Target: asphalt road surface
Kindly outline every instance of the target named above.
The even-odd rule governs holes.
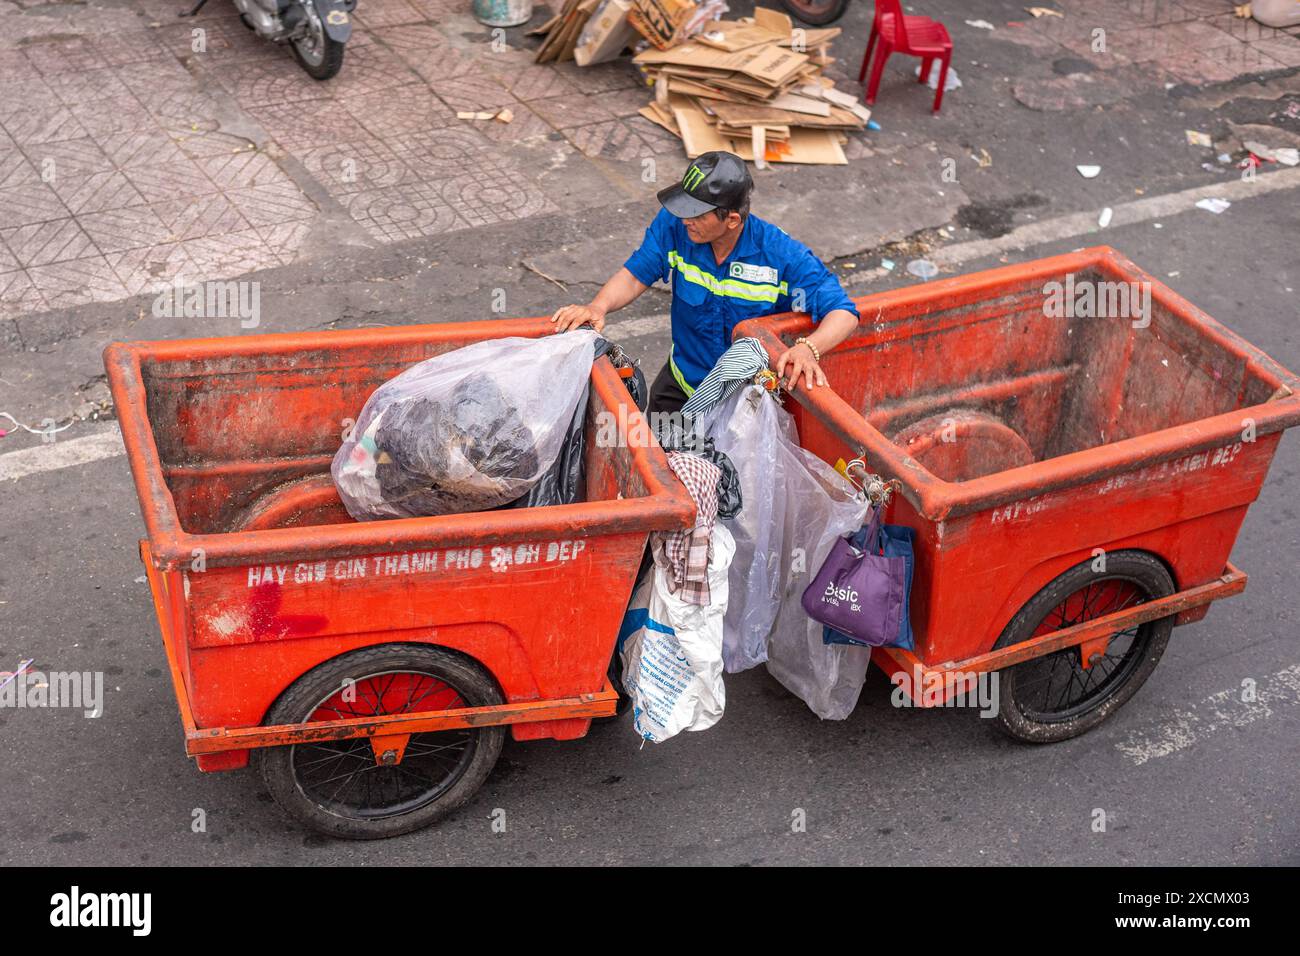
[[[854,715],[842,722],[822,722],[760,669],[727,678],[727,715],[714,729],[643,747],[626,717],[598,723],[582,741],[508,744],[493,776],[467,807],[435,829],[371,845],[333,841],[298,830],[282,816],[251,772],[202,775],[182,753],[179,720],[135,544],[143,530],[126,463],[121,454],[0,482],[0,670],[32,657],[40,669],[103,671],[107,687],[102,717],[55,709],[0,711],[0,862],[7,864],[463,864],[554,863],[829,864],[1299,864],[1300,674],[1295,583],[1300,525],[1300,439],[1291,434],[1281,444],[1264,489],[1245,522],[1232,559],[1251,575],[1245,595],[1215,605],[1206,621],[1176,630],[1162,662],[1136,697],[1101,727],[1080,739],[1042,748],[1015,744],[970,710],[905,710],[890,706],[890,685],[873,670]],[[1300,188],[1236,202],[1223,216],[1195,209],[1112,229],[1105,238],[1153,274],[1292,368],[1299,368]],[[666,355],[666,329],[651,318],[624,340],[654,370]],[[1009,256],[1012,262],[1075,248],[1084,242],[1065,234]],[[17,435],[4,439],[6,453],[35,444]],[[854,288],[855,294],[908,280],[892,278]],[[73,434],[83,437],[110,426],[82,423]],[[1258,688],[1254,703],[1240,701],[1247,679]],[[1104,833],[1092,827],[1099,809],[1107,815]],[[996,266],[994,255],[962,268]],[[197,809],[207,827],[194,832]]]

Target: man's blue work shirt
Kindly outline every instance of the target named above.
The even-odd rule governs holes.
[[[669,362],[676,380],[688,394],[700,383],[730,344],[735,325],[749,318],[792,310],[799,306],[818,322],[828,313],[840,309],[859,315],[837,279],[809,249],[776,226],[752,214],[747,216],[735,248],[721,265],[716,264],[711,244],[691,241],[681,220],[662,209],[647,229],[641,246],[624,265],[640,281],[648,286],[672,276],[671,324],[673,348]]]

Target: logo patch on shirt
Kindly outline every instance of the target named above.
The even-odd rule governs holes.
[[[730,267],[730,277],[751,282],[776,284],[778,279],[778,271],[775,267],[762,266],[738,262],[733,262]]]

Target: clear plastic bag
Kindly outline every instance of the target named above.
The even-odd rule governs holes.
[[[758,386],[749,386],[728,397],[702,424],[705,434],[731,459],[739,475],[745,506],[736,518],[719,522],[731,531],[737,547],[730,575],[730,597],[725,621],[723,656],[727,672],[740,671],[766,661],[770,673],[824,719],[844,719],[853,711],[870,660],[870,648],[823,644],[821,624],[808,618],[801,606],[801,595],[824,562],[836,538],[859,529],[868,508],[849,481],[815,455],[800,447],[792,417]]]
[[[350,436],[336,454],[330,471],[345,507],[355,519],[424,516],[483,510],[503,506],[525,495],[550,470],[562,448],[577,406],[586,393],[595,352],[596,333],[581,330],[536,339],[516,337],[486,340],[423,361],[380,386],[367,401]]]

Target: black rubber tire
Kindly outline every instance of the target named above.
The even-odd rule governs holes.
[[[297,781],[293,756],[299,744],[254,750],[253,758],[269,792],[278,805],[301,825],[330,836],[357,840],[380,839],[413,832],[446,817],[466,803],[488,778],[501,752],[507,730],[506,726],[489,726],[466,731],[473,748],[471,759],[444,783],[442,795],[415,809],[379,819],[366,819],[334,813],[304,793]],[[477,663],[444,648],[410,644],[386,644],[354,651],[325,662],[303,675],[285,691],[266,715],[266,725],[301,723],[309,717],[320,702],[339,689],[347,677],[359,683],[368,676],[396,671],[408,671],[433,675],[455,689],[469,706],[486,706],[503,703],[501,693],[489,673]],[[412,735],[411,740],[438,737],[438,733]]]
[[[838,20],[846,11],[849,0],[781,0],[782,7],[792,16],[805,23],[815,26],[823,26]]]
[[[1057,720],[1043,720],[1028,716],[1024,702],[1017,694],[1017,678],[1032,661],[999,671],[999,728],[1012,737],[1026,743],[1053,743],[1076,737],[1097,726],[1132,697],[1152,673],[1167,646],[1174,622],[1173,615],[1140,625],[1120,667],[1128,669],[1115,684],[1089,704],[1084,712]],[[1094,572],[1091,560],[1072,567],[1048,584],[1011,619],[994,646],[998,650],[1027,640],[1056,608],[1085,586],[1111,580],[1127,581],[1145,593],[1145,601],[1165,596],[1175,592],[1176,585],[1164,563],[1148,552],[1120,551],[1106,555],[1106,571]],[[1066,655],[1065,660],[1077,666],[1078,648],[1068,648],[1055,654]]]
[[[308,62],[303,56],[295,43],[290,43],[293,54],[301,66],[308,75],[319,81],[331,79],[339,73],[343,63],[345,47],[344,43],[333,40],[326,36],[323,40],[323,56],[320,63],[314,65]]]

